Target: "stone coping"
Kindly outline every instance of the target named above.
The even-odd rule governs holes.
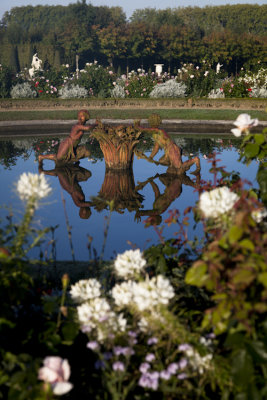
[[[32,120],[28,121],[22,120],[20,121],[0,121],[0,136],[3,137],[39,135],[60,135],[69,134],[71,128],[78,120]],[[192,120],[172,119],[170,120],[162,120],[160,128],[179,134],[179,133],[184,134],[186,133],[191,134],[201,133],[212,134],[231,134],[230,130],[234,127],[233,122],[235,121],[221,120]],[[125,124],[126,125],[130,125],[134,123],[134,119],[100,119],[104,124],[115,125]],[[267,127],[267,121],[259,121],[259,125],[251,130],[253,131]],[[141,119],[139,123],[145,127],[148,126],[148,119]],[[94,119],[90,119],[87,124],[94,124],[96,120]]]

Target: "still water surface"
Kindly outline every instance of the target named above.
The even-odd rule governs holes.
[[[79,209],[74,203],[71,195],[63,189],[58,176],[46,176],[52,188],[52,194],[44,201],[37,211],[35,221],[35,227],[40,228],[50,226],[58,226],[55,232],[55,248],[48,239],[41,249],[49,257],[53,257],[59,260],[72,260],[73,254],[68,236],[67,221],[71,229],[72,243],[75,260],[84,261],[89,259],[88,244],[91,240],[91,246],[99,257],[104,247],[104,259],[110,259],[130,248],[135,246],[143,250],[151,245],[159,242],[159,237],[156,231],[152,226],[146,227],[144,222],[152,212],[155,193],[163,195],[163,207],[158,213],[157,220],[163,222],[157,226],[163,228],[162,236],[166,239],[174,237],[177,231],[177,225],[166,226],[163,221],[169,217],[169,211],[176,209],[181,213],[189,206],[194,206],[198,198],[198,193],[194,187],[197,178],[192,173],[194,166],[188,171],[184,179],[170,180],[166,176],[166,167],[156,165],[135,157],[133,165],[133,174],[119,177],[115,175],[111,176],[106,172],[100,149],[93,143],[87,141],[86,146],[92,146],[92,159],[81,159],[79,171],[66,171],[71,175],[82,180],[78,184],[83,192],[87,201],[92,201],[88,218],[80,218]],[[37,155],[44,152],[55,152],[59,141],[63,138],[58,137],[34,138],[21,138],[0,141],[0,160],[1,204],[12,207],[14,215],[14,220],[19,221],[23,214],[24,207],[15,190],[16,183],[23,172],[38,173]],[[215,151],[220,161],[218,166],[225,166],[227,171],[238,171],[241,177],[250,181],[254,187],[257,187],[256,177],[257,167],[256,161],[247,166],[238,161],[238,140],[228,137],[209,136],[172,135],[174,141],[183,148],[184,160],[188,159],[189,155],[199,156],[201,164],[200,180],[213,180],[213,175],[209,172],[211,165],[208,161],[207,155]],[[194,222],[191,216],[188,230],[189,238],[196,236],[200,237],[202,233],[200,226],[193,230]],[[105,199],[116,198],[116,210],[111,213]],[[149,155],[152,144],[144,138],[142,151]],[[44,170],[53,170],[55,165],[52,161],[44,160]],[[1,220],[8,213],[4,208],[0,208],[0,214]],[[108,234],[105,242],[104,233],[108,226]],[[159,159],[163,155],[159,153],[155,159]],[[98,198],[92,200],[92,196]]]

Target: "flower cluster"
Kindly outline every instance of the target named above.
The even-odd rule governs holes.
[[[252,97],[267,97],[267,69],[262,67],[256,72],[252,72],[250,71],[244,72],[239,78],[239,82],[243,82],[251,88],[251,93]]]
[[[83,332],[91,332],[93,331],[99,341],[103,341],[105,339],[113,332],[123,332],[126,327],[126,321],[122,314],[117,314],[112,310],[110,305],[106,299],[101,296],[100,283],[95,279],[90,279],[86,280],[79,280],[76,284],[71,286],[70,295],[75,302],[81,303],[77,308],[78,319],[81,325]]]
[[[118,277],[128,278],[133,276],[137,273],[138,275],[142,271],[146,265],[146,261],[143,257],[142,254],[139,249],[135,250],[130,250],[126,251],[122,254],[118,255],[116,259],[114,264],[114,268],[116,273]]]
[[[224,186],[225,187],[219,187],[210,191],[202,193],[200,196],[199,204],[199,208],[205,218],[211,218],[215,219],[231,211],[238,200],[239,199],[238,195],[231,191],[228,187]]]
[[[189,96],[196,96],[200,97],[203,96],[207,96],[212,90],[217,88],[218,77],[211,65],[204,60],[197,65],[184,63],[181,68],[178,69],[177,76],[177,81],[185,84],[186,88],[186,94]]]
[[[42,173],[41,175],[30,173],[23,173],[20,178],[17,184],[17,191],[21,200],[27,201],[32,198],[37,201],[48,196],[51,192],[51,188],[48,183],[44,175]]]
[[[112,333],[116,332],[116,333],[125,331],[127,322],[123,315],[124,314],[117,314],[113,311],[112,311],[110,306],[106,299],[99,297],[97,297],[81,304],[81,305],[77,307],[77,312],[79,321],[82,327],[82,332],[88,333],[93,331],[97,338],[97,340],[101,342],[108,338]]]
[[[101,286],[97,279],[89,279],[87,280],[81,280],[79,281],[75,284],[71,286],[70,294],[72,298],[75,302],[81,303],[94,298],[100,297],[101,293],[100,288],[101,290]]]
[[[236,77],[228,77],[223,80],[220,88],[221,92],[225,95],[226,98],[238,98],[251,97],[252,88],[251,87],[248,83],[243,80],[240,80]]]
[[[161,381],[165,382],[170,380],[178,382],[186,379],[196,372],[201,375],[207,370],[212,368],[211,360],[213,359],[213,354],[210,352],[204,356],[201,356],[197,350],[191,345],[187,343],[179,344],[177,351],[179,355],[179,360],[175,362],[172,362],[163,367],[159,368],[157,365],[157,356],[153,353],[148,353],[145,358],[144,362],[140,363],[139,369],[141,376],[138,383],[141,387],[157,390]]]
[[[170,284],[169,280],[161,275],[159,275],[150,279],[147,276],[144,281],[136,282],[131,280],[123,283],[115,285],[112,291],[112,296],[114,299],[116,305],[120,307],[129,306],[133,306],[140,312],[146,310],[151,312],[151,313],[157,309],[160,304],[167,305],[169,301],[174,295],[174,290]]]
[[[152,74],[147,74],[142,73],[137,75],[133,74],[129,76],[125,83],[125,91],[126,97],[135,98],[148,98],[150,93],[154,87],[157,83],[156,77]]]

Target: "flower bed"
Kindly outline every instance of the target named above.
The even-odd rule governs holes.
[[[263,66],[254,72],[241,70],[238,76],[229,76],[221,70],[216,70],[204,61],[198,65],[184,64],[174,76],[167,73],[158,74],[140,69],[121,75],[115,73],[112,69],[103,67],[96,62],[86,64],[84,69],[71,72],[68,65],[62,65],[59,69],[35,70],[30,76],[27,68],[14,76],[8,67],[0,65],[0,97],[4,98],[9,97],[16,99],[23,98],[60,98],[64,99],[81,98],[112,98],[116,99],[171,98],[205,98],[209,99],[236,98],[267,98],[267,70]]]

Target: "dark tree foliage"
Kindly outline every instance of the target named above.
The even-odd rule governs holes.
[[[253,66],[260,60],[262,64],[266,62],[266,51],[267,37],[266,33],[267,5],[258,5],[240,4],[234,5],[198,7],[182,7],[171,9],[158,10],[151,8],[136,10],[128,22],[121,7],[94,6],[83,0],[65,6],[26,6],[12,8],[10,12],[6,12],[0,24],[0,64],[4,61],[3,54],[12,53],[16,48],[18,55],[17,66],[29,66],[30,59],[21,60],[25,53],[24,46],[37,51],[41,59],[45,60],[50,64],[54,64],[56,55],[60,55],[60,62],[70,64],[71,68],[75,69],[76,56],[79,55],[79,65],[82,69],[86,62],[92,62],[97,59],[99,63],[125,68],[126,64],[132,69],[137,67],[154,68],[154,63],[159,62],[164,63],[166,67],[178,68],[185,62],[198,63],[204,59],[212,65],[220,61],[228,73],[237,73],[242,66]],[[9,65],[10,60],[6,59],[5,63]]]

